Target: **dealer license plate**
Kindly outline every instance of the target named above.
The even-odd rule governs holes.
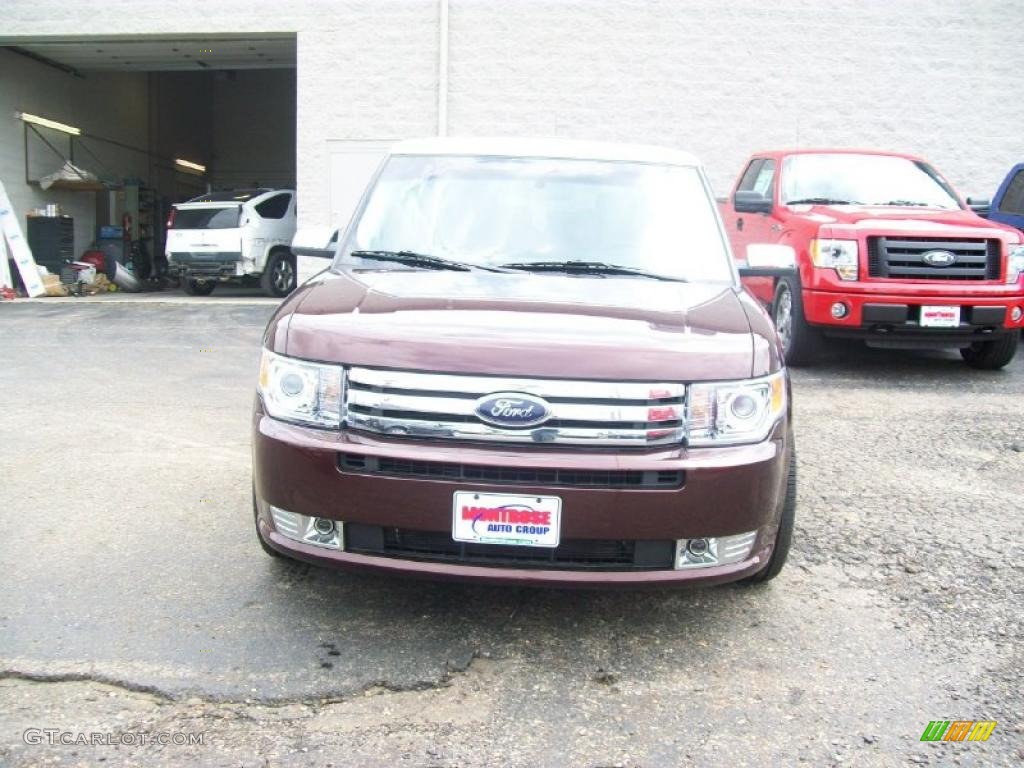
[[[458,491],[454,493],[452,538],[456,541],[467,543],[543,547],[553,548],[559,546],[561,498],[552,496],[534,496]]]
[[[927,327],[954,328],[959,326],[961,308],[958,306],[922,306],[920,314],[920,326]]]

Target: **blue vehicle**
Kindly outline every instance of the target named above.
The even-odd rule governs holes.
[[[1001,184],[991,204],[988,219],[1003,223],[1024,230],[1024,163],[1018,163],[1010,171]]]

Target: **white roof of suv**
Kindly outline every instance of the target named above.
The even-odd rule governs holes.
[[[426,138],[401,141],[392,146],[390,153],[394,155],[465,155],[511,157],[534,157],[636,162],[691,166],[701,166],[696,157],[683,151],[653,146],[621,143],[597,142],[560,139],[484,138]]]
[[[180,203],[176,203],[174,207],[193,206],[197,207],[209,205],[218,205],[222,206],[260,201],[272,194],[283,192],[294,194],[294,190],[288,189],[256,188],[217,191],[201,195]]]

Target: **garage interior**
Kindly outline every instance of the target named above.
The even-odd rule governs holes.
[[[171,205],[210,191],[247,187],[294,188],[296,172],[296,36],[263,34],[244,36],[41,40],[0,47],[0,65],[13,75],[0,97],[0,176],[38,264],[52,271],[90,251],[101,250],[144,279],[162,268],[166,221]]]

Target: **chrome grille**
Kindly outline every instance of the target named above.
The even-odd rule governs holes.
[[[348,374],[347,423],[353,429],[399,437],[529,444],[544,444],[643,448],[682,442],[685,388],[681,383],[601,382],[585,380],[557,380],[491,376],[469,376],[352,368]],[[541,425],[523,428],[499,427],[484,422],[475,413],[478,399],[497,393],[523,393],[542,398],[550,405],[551,416]]]
[[[905,279],[954,280],[994,280],[999,278],[1001,241],[997,239],[976,239],[925,237],[872,237],[867,238],[869,277]],[[953,261],[949,266],[933,266],[924,261],[924,255],[931,251],[946,251],[952,255]]]

